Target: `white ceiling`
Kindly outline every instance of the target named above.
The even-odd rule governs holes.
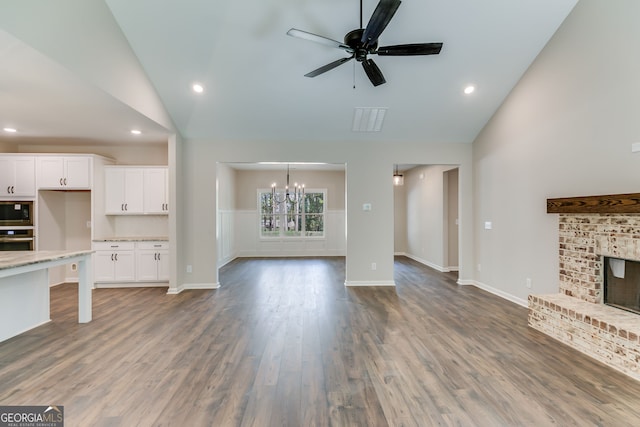
[[[440,41],[445,44],[439,56],[373,57],[388,82],[374,89],[355,60],[311,80],[303,74],[346,55],[342,51],[287,36],[286,31],[293,27],[341,41],[345,33],[359,26],[359,2],[355,0],[135,0],[106,0],[106,3],[182,136],[188,139],[313,143],[327,141],[363,141],[443,143],[471,143],[578,0],[405,0],[379,40],[381,45]],[[136,110],[90,84],[0,28],[0,125],[20,128],[21,134],[0,138],[68,138],[110,142],[115,140],[156,141],[166,137],[168,131]],[[350,131],[354,107],[385,107],[389,109],[381,133],[358,133]],[[363,0],[365,25],[377,2]],[[207,90],[197,97],[189,88],[192,82],[200,81]],[[134,125],[145,131],[141,137],[123,136]],[[471,82],[478,88],[472,96],[464,96],[461,90]]]

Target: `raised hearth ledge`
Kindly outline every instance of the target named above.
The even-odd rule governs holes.
[[[562,198],[547,199],[547,213],[581,213],[585,214],[592,213],[616,213],[620,214],[631,213],[640,213],[640,193],[631,193],[627,194],[578,197]]]
[[[529,295],[528,300],[529,309],[528,320],[529,326],[546,334],[640,381],[640,315],[601,304],[595,304],[562,294],[552,294],[550,295]]]

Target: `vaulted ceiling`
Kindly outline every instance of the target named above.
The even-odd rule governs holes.
[[[341,50],[285,35],[293,27],[341,41],[347,32],[359,27],[359,2],[355,0],[135,0],[85,0],[104,3],[116,30],[121,32],[179,132],[187,139],[278,142],[371,141],[442,143],[471,143],[571,10],[578,0],[405,0],[382,35],[380,45],[426,42],[444,42],[440,55],[403,57],[374,56],[388,83],[373,88],[359,64],[355,60],[312,79],[303,74],[347,55]],[[161,140],[172,131],[164,124],[95,86],[76,70],[50,56],[50,50],[32,42],[31,32],[38,32],[40,21],[57,19],[55,9],[45,14],[33,5],[33,20],[16,30],[17,11],[5,1],[0,10],[0,138],[31,138],[82,139],[110,142],[132,137],[123,131],[133,126],[142,129],[141,141]],[[372,133],[351,131],[355,107],[379,107],[387,109],[382,131]],[[83,39],[82,33],[65,34],[64,29],[48,35],[53,46],[71,38]],[[362,0],[365,26],[378,1]],[[190,90],[193,82],[201,83],[205,90],[199,95]],[[471,83],[477,87],[472,95],[463,95],[463,89]],[[1,132],[2,127],[17,128],[15,136]],[[24,7],[19,15],[24,20]]]

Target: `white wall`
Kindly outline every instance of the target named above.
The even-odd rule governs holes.
[[[640,179],[640,154],[631,154],[631,143],[640,141],[640,58],[638,54],[640,2],[632,0],[581,0],[473,144],[475,211],[475,243],[476,263],[482,267],[475,274],[476,283],[524,305],[528,294],[558,293],[558,255],[557,216],[546,214],[546,198],[637,192]],[[485,221],[492,221],[493,230],[482,229]],[[526,277],[532,279],[532,290],[525,287]]]
[[[278,183],[278,188],[284,187],[286,180],[286,166],[276,171],[236,170],[223,163],[218,163],[218,225],[218,266],[223,265],[237,257],[286,256],[335,256],[344,255],[346,247],[345,234],[345,171],[319,171],[297,170],[293,167],[290,172],[290,186],[297,182],[310,189],[327,189],[327,195],[325,202],[325,237],[308,239],[280,239],[276,238],[262,239],[260,235],[257,196],[258,189],[269,189],[272,182]]]
[[[371,143],[324,143],[302,142],[293,144],[233,143],[189,140],[183,146],[184,179],[181,185],[187,207],[184,219],[184,238],[182,247],[185,264],[193,266],[193,272],[184,276],[185,283],[217,283],[217,248],[215,243],[216,231],[216,198],[214,192],[216,176],[216,162],[247,162],[270,161],[346,163],[347,200],[345,206],[347,213],[346,283],[351,284],[392,284],[394,243],[393,230],[393,187],[391,179],[394,163],[460,164],[461,198],[462,202],[461,235],[463,249],[461,255],[461,278],[471,278],[472,255],[471,226],[472,222],[471,199],[471,148],[469,144],[458,144],[426,145],[419,141],[411,144]],[[373,209],[368,212],[362,210],[363,203],[370,203]],[[371,263],[376,263],[376,270],[371,269]],[[179,271],[185,266],[178,266]]]
[[[406,197],[406,222],[407,244],[405,255],[440,271],[449,271],[448,256],[448,237],[445,226],[449,216],[445,216],[449,206],[447,202],[449,194],[445,192],[449,184],[444,180],[449,176],[445,173],[455,167],[443,165],[429,165],[416,167],[406,172],[404,182]]]

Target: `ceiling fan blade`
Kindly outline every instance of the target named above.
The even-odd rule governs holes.
[[[401,0],[380,0],[370,19],[362,36],[361,41],[366,49],[375,44],[379,37],[386,27],[401,4]]]
[[[379,47],[374,53],[379,55],[394,56],[430,55],[439,54],[444,43],[417,43],[415,44],[407,44]]]
[[[287,32],[287,35],[298,38],[318,43],[331,47],[337,48],[353,53],[354,51],[351,47],[345,44],[329,38],[293,28]]]
[[[353,55],[352,57],[342,58],[340,59],[325,65],[321,67],[306,74],[305,73],[305,77],[315,77],[333,69],[344,63],[348,62],[349,60],[353,59]]]
[[[377,66],[372,59],[368,59],[361,62],[365,72],[373,85],[376,86],[386,83],[386,81],[381,71]]]

